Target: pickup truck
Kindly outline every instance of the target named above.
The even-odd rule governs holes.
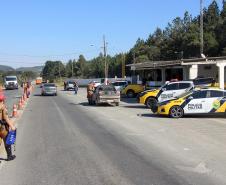
[[[98,105],[102,103],[107,103],[113,105],[119,106],[120,100],[120,92],[116,90],[114,86],[112,85],[99,85],[95,90],[92,95],[92,104],[94,104]]]

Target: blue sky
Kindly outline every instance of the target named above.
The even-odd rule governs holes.
[[[9,65],[13,67],[42,65],[47,60],[61,60],[64,62],[71,58],[77,58],[81,52],[88,59],[97,56],[101,51],[103,33],[105,34],[108,45],[108,52],[112,55],[116,53],[128,51],[135,43],[138,37],[146,39],[157,27],[163,28],[173,19],[178,16],[182,17],[186,10],[194,16],[199,15],[199,0],[167,0],[163,1],[149,0],[19,0],[12,0],[8,1],[0,0],[0,64],[5,65]],[[210,4],[212,0],[205,0],[205,6]],[[217,0],[220,7],[222,6],[222,0]]]

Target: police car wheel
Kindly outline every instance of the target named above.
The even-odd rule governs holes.
[[[147,107],[152,109],[153,108],[157,105],[157,100],[155,98],[149,97],[146,101],[146,105]]]
[[[175,118],[179,118],[183,117],[184,113],[183,109],[179,106],[173,106],[170,110],[170,117]]]

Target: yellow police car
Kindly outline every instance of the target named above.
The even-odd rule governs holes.
[[[180,96],[172,100],[165,101],[157,104],[157,114],[161,115],[165,115],[169,116],[173,118],[180,118],[184,116],[185,114],[189,114],[220,113],[225,113],[226,111],[226,91],[219,89],[209,88],[211,89],[205,89],[195,90],[188,92],[187,92]]]

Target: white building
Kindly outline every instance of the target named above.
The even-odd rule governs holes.
[[[219,84],[220,88],[225,88],[226,77],[225,73],[226,69],[225,70],[226,62],[226,56],[224,57],[214,57],[204,58],[190,59],[186,59],[170,61],[150,61],[142,63],[131,64],[126,66],[130,66],[132,70],[136,71],[141,79],[145,79],[155,86],[159,86],[172,79],[185,80],[194,79],[200,77],[205,77],[203,78],[211,77],[215,79]]]

